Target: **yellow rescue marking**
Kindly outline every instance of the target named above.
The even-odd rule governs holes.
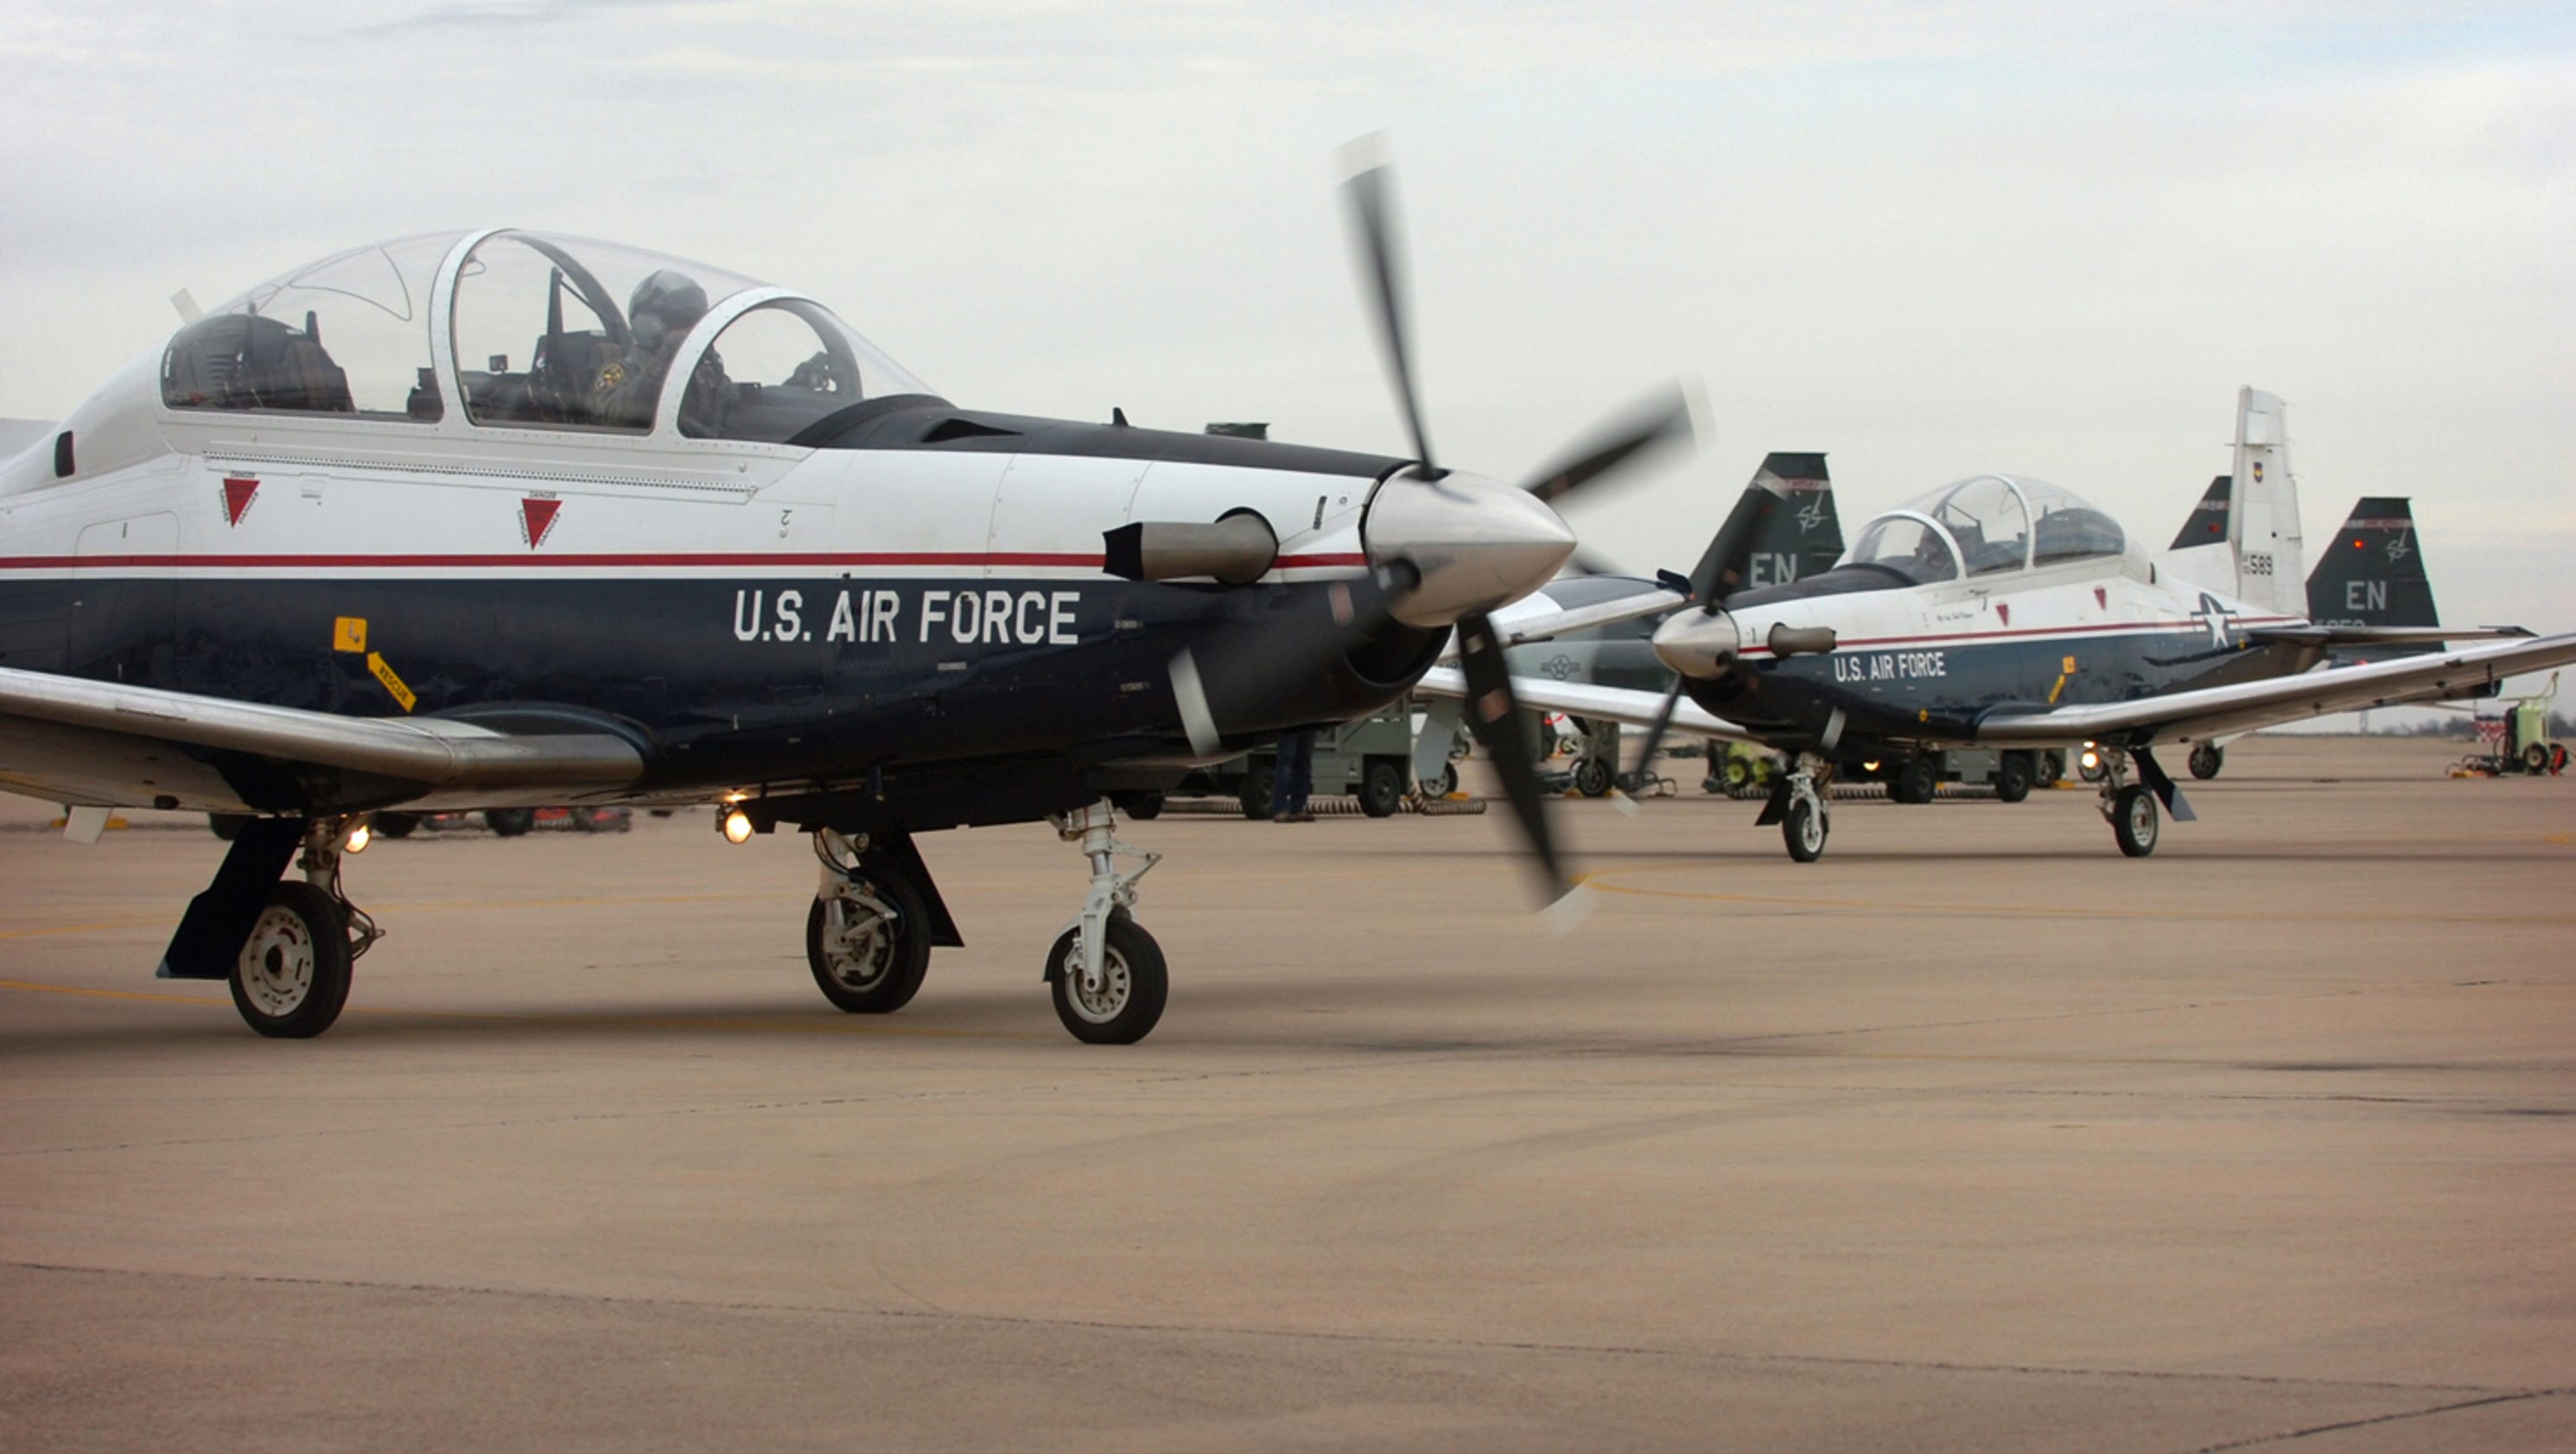
[[[1880,899],[1843,899],[1781,895],[1741,894],[1648,887],[1610,881],[1642,874],[1707,871],[1700,863],[1628,868],[1589,876],[1586,881],[1599,892],[1640,897],[1813,909],[1857,910],[1885,914],[2091,920],[2171,920],[2171,910],[1960,902],[1906,903]],[[2346,923],[2576,925],[2576,915],[2498,914],[2444,915],[2423,913],[2328,910],[2301,912],[2274,910],[2223,911],[2194,906],[2189,918],[2206,921]]]
[[[2065,674],[2061,674],[2055,681],[2047,698],[2048,703],[2053,706],[2058,702],[2064,686],[2069,678]]]
[[[334,624],[333,647],[336,652],[347,653],[364,653],[367,649],[367,622],[365,618],[337,617]]]
[[[132,828],[131,822],[120,816],[110,816],[105,822],[104,827],[108,830],[119,830]],[[61,830],[68,826],[68,818],[59,816],[51,820],[49,827],[54,830]]]
[[[413,710],[417,700],[415,695],[384,659],[381,654],[369,652],[366,659],[369,670],[407,713]]]

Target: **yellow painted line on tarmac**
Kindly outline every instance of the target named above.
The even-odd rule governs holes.
[[[1887,914],[2033,918],[2037,919],[2343,923],[2576,925],[2576,916],[2508,913],[2441,914],[2425,912],[2374,912],[2353,910],[2217,909],[2190,904],[2140,908],[2007,904],[1962,901],[1926,903],[1876,899],[1842,899],[1804,896],[1749,894],[1663,888],[1617,883],[1614,879],[1654,873],[1708,872],[1706,865],[1689,863],[1610,870],[1587,875],[1582,881],[1603,893],[1638,897],[1814,909],[1853,910]]]
[[[0,980],[0,990],[58,994],[94,998],[165,1002],[224,1007],[229,1001],[201,997],[152,992],[126,991],[14,981]]]
[[[351,1005],[345,1014],[433,1019],[637,1029],[856,1035],[919,1038],[1053,1041],[1057,1037],[1039,1032],[967,1030],[856,1019],[783,1022],[730,1017],[676,1016],[629,1019],[576,1013],[469,1011]],[[0,990],[96,998],[230,1008],[229,1000],[156,992],[128,991],[0,979]]]

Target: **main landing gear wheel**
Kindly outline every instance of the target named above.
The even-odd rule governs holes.
[[[2223,748],[2216,743],[2204,741],[2194,746],[2186,763],[2194,779],[2207,780],[2216,778],[2222,770],[2224,757]]]
[[[2120,789],[2114,797],[2110,816],[2116,839],[2123,855],[2135,858],[2148,856],[2155,850],[2160,828],[2160,817],[2154,793],[2143,784],[2131,784]]]
[[[1366,767],[1358,795],[1363,814],[1373,818],[1385,818],[1394,815],[1401,806],[1404,793],[1403,770],[1393,762],[1380,760],[1371,762]]]
[[[1788,853],[1792,860],[1801,863],[1811,863],[1821,859],[1829,832],[1827,816],[1818,802],[1799,796],[1791,799],[1782,821],[1782,830]]]
[[[2031,753],[2020,751],[2006,751],[2000,756],[1994,780],[1994,787],[1998,800],[2008,804],[2023,802],[2032,790],[2036,761]]]
[[[1157,1024],[1167,1001],[1168,980],[1165,959],[1156,941],[1121,910],[1108,919],[1100,981],[1096,988],[1084,988],[1079,928],[1065,930],[1051,948],[1045,970],[1057,1012],[1064,1027],[1078,1039],[1091,1044],[1132,1044],[1144,1038]]]
[[[1586,757],[1578,762],[1572,775],[1572,784],[1577,791],[1587,798],[1599,798],[1607,795],[1615,784],[1615,773],[1611,764],[1605,759],[1598,757]]]
[[[259,1034],[274,1038],[311,1038],[331,1027],[344,1006],[351,984],[351,946],[348,915],[330,895],[309,882],[287,881],[276,885],[241,950],[229,980],[232,998],[243,1019]]]
[[[925,977],[931,951],[928,917],[921,895],[903,876],[863,871],[848,878],[844,889],[829,899],[817,897],[809,909],[805,940],[809,965],[819,989],[835,1007],[852,1014],[883,1014],[899,1010],[915,996]]]

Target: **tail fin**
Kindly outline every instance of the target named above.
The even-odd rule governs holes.
[[[2308,618],[2321,626],[2432,627],[2441,624],[2411,518],[2410,501],[2404,497],[2364,497],[2322,552],[2306,587]],[[2430,645],[2418,648],[2377,648],[2372,655],[2379,657],[2437,649]]]
[[[2232,475],[2215,475],[2207,489],[2182,526],[2169,549],[2177,551],[2203,546],[2225,544],[2227,539],[2232,488]]]
[[[2240,388],[2236,437],[2234,442],[2233,503],[2228,532],[2237,570],[2238,597],[2252,604],[2267,606],[2285,615],[2303,615],[2306,605],[2302,584],[2306,569],[2295,479],[2288,458],[2285,403],[2278,397],[2249,387]]]
[[[1748,487],[1767,487],[1780,495],[1786,506],[1775,511],[1753,546],[1748,587],[1784,584],[1831,567],[1845,551],[1824,454],[1776,452],[1768,454]]]

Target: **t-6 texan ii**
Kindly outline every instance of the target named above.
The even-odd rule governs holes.
[[[2183,822],[2195,816],[2156,753],[2324,713],[2489,694],[2506,677],[2576,661],[2576,635],[2533,636],[2524,629],[2351,625],[2311,619],[2282,401],[2252,388],[2240,390],[2234,496],[2222,562],[2150,555],[2109,516],[2061,487],[2020,476],[1982,475],[1945,485],[1869,522],[1834,568],[1778,586],[1748,586],[1751,544],[1785,500],[1759,478],[1747,489],[1683,588],[1639,592],[1583,613],[1585,626],[1672,611],[1653,635],[1654,654],[1679,675],[1669,692],[1523,679],[1516,701],[1527,706],[1649,726],[1648,756],[1666,730],[1765,743],[1793,759],[1758,821],[1780,824],[1790,857],[1811,862],[1823,853],[1829,828],[1826,788],[1838,763],[1980,744],[2018,754],[2094,742],[2107,762],[2100,803],[2123,853],[2142,858],[2158,843],[2161,807]],[[1424,690],[1469,698],[1466,719],[1478,725],[1477,696],[1457,671],[1429,673]],[[1561,621],[1516,622],[1506,611],[1499,621],[1508,643],[1545,639]],[[2336,649],[2383,652],[2380,660],[2313,671]],[[2388,659],[2388,648],[2427,645],[2446,649]],[[2450,640],[2509,638],[2453,651]]]
[[[376,927],[344,894],[341,853],[366,813],[558,804],[720,804],[728,837],[789,826],[811,833],[823,871],[804,931],[815,981],[845,1011],[890,1012],[913,998],[933,947],[963,942],[914,840],[937,829],[1049,819],[1082,856],[1089,889],[1043,963],[1061,1021],[1084,1041],[1133,1042],[1153,1028],[1166,1000],[1164,957],[1131,914],[1149,855],[1114,838],[1111,794],[1154,789],[1293,727],[1354,718],[1401,698],[1459,628],[1484,693],[1511,698],[1487,614],[1550,579],[1575,543],[1549,503],[1689,426],[1678,398],[1575,446],[1521,489],[1435,464],[1412,380],[1386,171],[1348,183],[1372,308],[1414,450],[1408,458],[986,412],[949,403],[806,294],[622,246],[510,229],[421,236],[355,249],[284,274],[179,327],[0,469],[0,784],[66,804],[75,838],[122,805],[256,815],[173,933],[162,974],[228,980],[243,1018],[266,1035],[311,1036],[333,1023]],[[1552,873],[1533,780],[1513,788]]]

